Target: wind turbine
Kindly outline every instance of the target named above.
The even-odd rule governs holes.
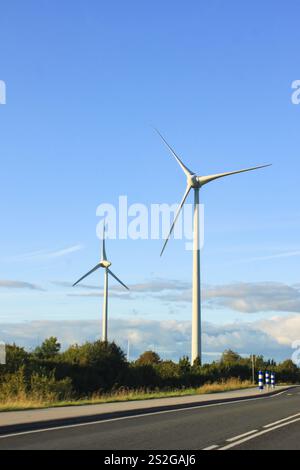
[[[122,285],[125,289],[129,290],[129,288],[109,269],[112,263],[108,261],[106,252],[105,241],[105,226],[104,224],[103,233],[102,258],[100,262],[91,270],[86,274],[80,278],[77,282],[73,284],[73,287],[80,283],[84,279],[96,271],[100,268],[104,268],[104,292],[103,307],[102,330],[102,341],[107,342],[107,328],[108,306],[108,275],[110,275]]]
[[[158,134],[171,153],[176,158],[177,162],[186,176],[187,180],[187,184],[185,193],[176,213],[168,235],[162,248],[161,255],[162,256],[180,213],[191,190],[194,189],[194,206],[193,229],[193,271],[192,294],[192,344],[191,363],[193,364],[196,359],[199,359],[200,365],[202,360],[201,331],[201,297],[200,274],[200,253],[199,230],[199,194],[202,187],[208,183],[217,179],[232,175],[260,169],[272,165],[263,165],[235,171],[205,176],[198,176],[186,166],[157,129],[155,129]]]

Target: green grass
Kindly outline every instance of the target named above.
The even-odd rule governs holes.
[[[207,394],[217,393],[242,389],[252,388],[253,384],[249,381],[241,381],[237,379],[231,379],[218,383],[207,384],[197,388],[191,388],[169,391],[157,391],[149,392],[141,390],[135,391],[122,390],[111,394],[94,395],[90,398],[66,401],[45,401],[37,399],[32,399],[28,396],[21,395],[17,397],[13,397],[0,402],[0,411],[3,412],[54,407],[75,406],[91,405],[109,403],[123,402],[145,400],[161,398],[188,396]]]

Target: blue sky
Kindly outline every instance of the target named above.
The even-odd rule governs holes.
[[[257,164],[274,163],[269,169],[212,183],[202,191],[202,201],[205,206],[205,243],[202,255],[202,276],[204,286],[228,287],[226,293],[214,292],[212,305],[205,304],[204,321],[219,328],[243,324],[262,330],[261,322],[270,322],[264,330],[279,346],[265,352],[281,358],[292,341],[300,338],[298,286],[299,282],[299,141],[300,107],[291,103],[292,82],[300,78],[298,55],[300,6],[296,0],[281,2],[272,0],[247,2],[210,0],[185,2],[172,0],[144,2],[132,1],[16,1],[2,1],[0,20],[0,77],[7,85],[7,104],[0,106],[1,140],[0,206],[1,214],[0,274],[0,325],[32,321],[100,321],[102,299],[94,289],[73,290],[63,283],[72,283],[98,261],[100,243],[96,236],[96,207],[103,202],[117,204],[119,195],[128,195],[128,203],[176,203],[183,196],[185,179],[151,127],[158,127],[190,168],[201,174],[237,169]],[[184,242],[171,240],[163,259],[159,258],[162,240],[110,240],[107,247],[116,273],[131,286],[136,288],[128,299],[121,298],[116,289],[110,303],[111,319],[177,322],[190,322],[190,303],[171,296],[174,280],[178,282],[177,296],[185,295],[191,278],[191,254],[184,249]],[[290,318],[293,325],[284,340],[271,329],[274,316],[284,323]],[[281,292],[286,302],[286,288],[291,288],[297,305],[274,304],[274,294]],[[103,281],[97,273],[88,283],[94,286]],[[231,289],[239,293],[239,302],[233,304]],[[242,342],[234,345],[246,354],[248,346]],[[159,282],[170,282],[169,289],[159,288]],[[219,340],[218,351],[228,345]],[[205,349],[210,349],[208,332]],[[116,339],[125,335],[116,332]],[[299,332],[295,338],[295,323]],[[137,327],[132,326],[132,338]]]

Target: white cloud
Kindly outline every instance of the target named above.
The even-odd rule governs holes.
[[[82,245],[75,245],[66,248],[55,251],[45,253],[44,257],[45,256],[47,258],[58,258],[63,257],[70,254],[80,251],[84,248],[83,247]]]
[[[190,283],[184,281],[172,280],[154,279],[156,280],[146,281],[142,283],[138,283],[129,285],[130,291],[128,292],[124,292],[124,288],[118,284],[111,285],[109,289],[111,297],[120,298],[128,300],[133,300],[138,298],[147,296],[159,300],[164,300],[163,296],[166,295],[166,301],[170,299],[173,291],[176,299],[186,291],[188,297],[190,289]],[[82,283],[84,284],[78,284],[75,289],[66,294],[71,297],[98,297],[104,294],[101,286],[90,285]],[[72,283],[64,281],[52,281],[55,285],[66,288],[72,288]],[[90,292],[79,292],[85,290]]]
[[[37,290],[41,291],[45,289],[43,289],[39,286],[31,283],[21,281],[1,280],[0,281],[0,288],[9,289],[22,289]]]
[[[292,353],[291,345],[296,336],[295,329],[299,330],[298,316],[292,316],[251,323],[233,323],[225,325],[220,325],[204,322],[203,327],[203,347],[205,360],[209,361],[228,348],[234,349],[241,354],[262,354],[266,357],[278,359],[284,359],[290,357]],[[191,327],[190,322],[181,321],[157,321],[138,318],[130,319],[118,319],[112,318],[109,323],[109,338],[114,340],[126,351],[128,339],[130,341],[131,357],[136,357],[142,352],[148,349],[153,349],[159,352],[163,358],[170,358],[177,359],[184,355],[190,355]],[[34,347],[47,337],[56,335],[64,347],[74,343],[81,343],[87,340],[92,341],[100,337],[101,327],[100,320],[87,320],[85,321],[36,321],[19,324],[0,324],[0,340],[7,342],[13,342],[26,347]]]
[[[277,340],[280,345],[290,346],[292,342],[300,340],[300,315],[290,315],[292,316],[279,317],[281,316],[276,316],[267,321],[263,320],[258,323],[260,329]]]
[[[249,282],[247,283],[234,283],[225,285],[207,286],[203,286],[203,300],[205,305],[209,308],[226,308],[243,313],[276,312],[287,312],[300,313],[300,285],[289,285],[277,282]],[[150,285],[149,290],[145,290],[145,294],[162,301],[169,302],[184,302],[189,303],[192,299],[191,285],[188,283],[181,284],[174,281],[174,288],[152,290]]]
[[[82,297],[89,298],[94,297],[98,298],[104,295],[102,290],[98,290],[98,292],[75,293],[68,293],[67,296],[70,297]],[[110,288],[109,296],[112,298],[118,298],[124,300],[131,300],[135,299],[135,295],[134,297],[130,292],[126,291],[123,293],[115,292],[111,289]]]
[[[293,312],[300,313],[300,292],[299,287],[275,282],[261,282],[259,283],[238,283],[229,285],[210,287],[205,290],[204,299],[210,307],[223,307],[244,313],[272,312]]]
[[[79,244],[73,245],[62,249],[54,250],[41,250],[27,253],[18,255],[10,258],[10,261],[32,261],[36,260],[39,261],[43,260],[60,258],[68,255],[82,250],[83,246]]]
[[[176,280],[160,279],[155,279],[140,283],[132,284],[130,286],[130,290],[134,292],[142,293],[143,294],[147,293],[152,294],[157,292],[170,291],[180,291],[189,290],[192,285],[188,282]],[[99,290],[102,288],[100,286],[90,285],[82,283],[84,284],[78,284],[77,288],[89,290]],[[72,287],[72,283],[64,281],[53,281],[53,284],[63,287]],[[117,284],[111,286],[110,289],[116,291],[123,291],[123,287],[122,287]]]
[[[202,290],[203,296],[203,301],[207,308],[225,308],[244,313],[274,312],[291,313],[300,313],[300,284],[290,285],[278,282],[249,282],[247,283],[235,283],[224,285],[208,286],[204,286]],[[116,284],[110,287],[110,295],[130,300],[134,300],[142,295],[160,301],[172,303],[190,303],[192,299],[191,283],[183,281],[157,279],[152,281],[129,285],[130,289],[130,293],[124,293],[123,288]],[[96,286],[80,284],[75,288],[90,291],[85,293],[71,292],[67,295],[75,296],[90,297],[98,296],[102,294],[102,288]],[[63,282],[55,282],[55,284],[64,287],[71,287],[71,283]]]
[[[274,253],[274,254],[256,257],[251,258],[244,260],[243,261],[243,262],[258,261],[265,261],[269,260],[285,258],[296,257],[300,256],[300,250],[295,250],[297,251],[285,251],[278,253]]]

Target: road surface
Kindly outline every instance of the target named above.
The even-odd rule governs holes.
[[[7,435],[0,435],[0,450],[9,449],[67,449],[144,450],[245,450],[268,449],[272,450],[285,449],[300,449],[300,388],[296,388],[272,397],[220,404],[215,404],[188,409],[162,411],[143,415],[114,418],[91,423],[83,423],[72,425],[61,425],[53,429],[39,429]]]

